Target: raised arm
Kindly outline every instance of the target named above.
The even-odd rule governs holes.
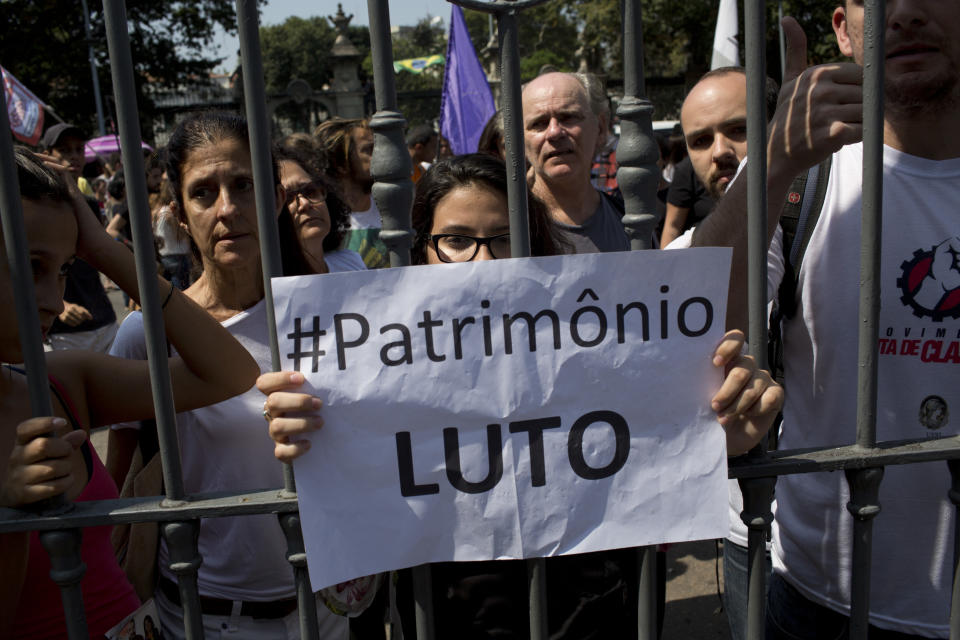
[[[167,338],[181,356],[170,360],[170,371],[177,412],[218,402],[250,389],[259,373],[259,368],[247,351],[210,315],[162,278],[157,277]],[[62,351],[49,355],[51,368],[85,399],[91,426],[152,417],[153,407],[147,363],[85,352]],[[106,234],[77,191],[73,191],[78,230],[77,255],[107,276],[136,301],[140,302],[133,253]]]
[[[126,222],[120,214],[115,214],[106,227],[106,233],[116,240],[122,240],[123,236],[121,232],[126,225]]]
[[[862,68],[854,63],[838,63],[806,68],[807,45],[805,34],[795,19],[787,17],[782,22],[787,43],[785,81],[781,89],[777,108],[769,128],[767,150],[767,203],[768,243],[774,233],[789,186],[797,175],[820,162],[843,146],[862,140]],[[692,246],[728,246],[733,248],[727,319],[727,329],[745,329],[747,322],[747,177],[744,170],[722,197],[712,213],[696,227],[692,241]]]

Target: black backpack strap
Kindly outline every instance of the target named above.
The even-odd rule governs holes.
[[[803,205],[795,236],[791,245],[789,257],[789,263],[794,266],[795,276],[793,288],[796,289],[800,266],[814,229],[819,219],[825,199],[832,160],[832,155],[828,157],[816,167],[817,175],[807,182]]]
[[[782,319],[792,317],[796,312],[796,298],[801,264],[814,229],[819,219],[826,193],[833,156],[828,156],[825,160],[794,179],[782,209],[779,223],[783,234],[782,249],[783,253],[784,273],[769,319],[768,362],[774,377],[778,382],[783,383],[783,344],[781,330]]]
[[[796,295],[801,264],[814,229],[819,219],[826,193],[832,157],[829,157],[821,163],[795,179],[790,189],[781,214],[780,224],[783,230],[783,248],[784,276],[778,291],[777,305],[781,319],[792,317],[796,311]]]

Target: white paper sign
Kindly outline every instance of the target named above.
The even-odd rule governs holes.
[[[725,536],[728,527],[725,440],[708,402],[723,380],[710,359],[723,334],[730,255],[728,248],[669,251],[628,252],[466,263],[276,279],[272,281],[283,370],[300,370],[323,402],[324,427],[312,436],[312,449],[294,464],[312,587],[317,589],[360,576],[430,562],[538,557]]]

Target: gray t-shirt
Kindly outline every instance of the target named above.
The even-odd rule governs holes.
[[[571,245],[572,249],[571,253],[588,253],[622,251],[630,250],[629,241],[622,223],[622,216],[610,202],[608,198],[601,194],[599,204],[595,212],[581,225],[569,225],[557,222],[553,223],[559,231],[559,235]]]

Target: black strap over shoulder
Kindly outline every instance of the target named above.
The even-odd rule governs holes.
[[[784,273],[771,314],[769,324],[768,359],[773,375],[779,382],[783,383],[783,345],[781,329],[781,320],[795,316],[797,306],[796,302],[801,264],[814,229],[819,219],[826,193],[833,156],[828,156],[824,161],[796,177],[792,183],[782,209],[779,222],[783,235],[782,249],[783,253]]]
[[[783,253],[785,273],[778,292],[778,302],[781,318],[790,318],[796,311],[796,294],[801,264],[814,229],[819,219],[826,193],[832,158],[828,157],[823,162],[797,177],[792,184],[781,212],[780,225],[783,231]]]

